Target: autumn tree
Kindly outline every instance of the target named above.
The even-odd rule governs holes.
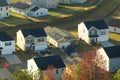
[[[13,74],[12,80],[32,80],[32,78],[28,73],[27,71],[23,71],[19,69],[17,69]]]
[[[11,65],[7,62],[5,62],[4,65],[5,68],[7,68]]]
[[[46,68],[48,69],[44,72],[43,76],[44,78],[44,80],[57,80],[56,77],[56,69],[53,65],[50,65]]]
[[[107,76],[108,72],[106,70],[106,61],[102,55],[100,55],[98,56],[96,51],[91,51],[87,53],[84,53],[83,56],[83,61],[82,59],[80,63],[81,71],[82,71],[80,75],[80,80],[107,80]]]

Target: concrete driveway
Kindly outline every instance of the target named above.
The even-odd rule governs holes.
[[[1,70],[0,68],[0,80],[5,80],[3,79],[12,80],[12,75],[6,68],[2,68]]]
[[[16,64],[21,63],[20,59],[14,54],[9,54],[11,55],[6,55],[4,56],[5,58],[9,63],[10,64]]]
[[[114,46],[114,44],[109,41],[103,41],[105,42],[101,42],[101,44],[103,47],[107,47]]]

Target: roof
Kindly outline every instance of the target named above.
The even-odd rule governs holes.
[[[89,35],[89,37],[99,37],[99,35],[95,34],[97,35],[91,35],[93,36]]]
[[[94,27],[98,29],[108,29],[108,27],[105,21],[103,20],[95,20],[93,21],[85,21],[84,24],[86,25],[87,29],[91,29],[89,28]]]
[[[29,35],[31,35],[35,37],[43,37],[47,36],[46,33],[43,28],[35,28],[31,29],[23,29],[21,30],[25,38],[26,37]]]
[[[119,52],[120,48],[120,45],[116,46],[106,47],[104,49],[109,58],[115,58],[120,57],[120,50]]]
[[[1,31],[0,34],[0,40],[3,41],[7,41],[14,40],[12,37],[5,32],[3,31]]]
[[[108,23],[109,26],[115,27],[119,27],[120,29],[120,20],[118,19],[111,19]]]
[[[25,3],[19,2],[11,4],[12,7],[24,10],[29,8],[30,6],[30,5]]]
[[[58,42],[68,42],[72,40],[75,40],[74,36],[69,33],[68,31],[64,30],[54,27],[51,27],[49,26],[45,28],[45,30],[48,36],[49,36]]]
[[[56,55],[57,56],[50,56],[44,57],[34,58],[34,60],[38,67],[39,68],[42,70],[46,70],[49,65],[52,65],[56,68],[64,68],[65,66],[64,62],[63,61],[60,56]]]
[[[32,8],[31,11],[36,11],[40,8],[38,7],[36,7],[36,6]]]
[[[0,6],[8,6],[7,0],[0,0]]]

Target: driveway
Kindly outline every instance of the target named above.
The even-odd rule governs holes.
[[[20,59],[14,54],[9,54],[11,55],[6,55],[4,56],[5,58],[9,63],[10,64],[16,64],[21,63]]]
[[[103,41],[105,42],[101,42],[101,44],[103,47],[107,47],[114,46],[114,44],[109,41]]]
[[[3,79],[12,80],[12,75],[6,68],[2,68],[1,70],[0,68],[0,80],[5,80]]]

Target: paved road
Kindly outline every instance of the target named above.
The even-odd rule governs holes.
[[[6,68],[2,68],[1,70],[0,68],[0,80],[4,80],[6,78],[8,80],[12,80],[12,75]]]
[[[4,56],[5,58],[9,63],[10,64],[16,64],[21,63],[20,59],[14,54],[9,54],[11,55],[6,55]]]
[[[103,41],[105,42],[101,42],[101,44],[103,47],[107,47],[114,46],[114,44],[109,41]]]

